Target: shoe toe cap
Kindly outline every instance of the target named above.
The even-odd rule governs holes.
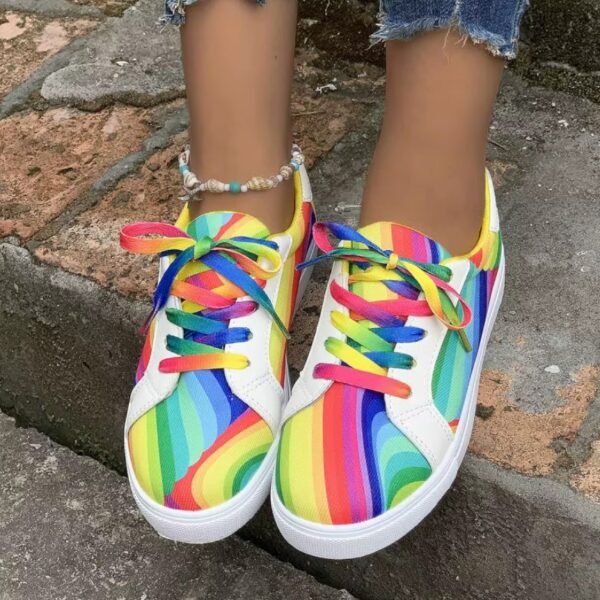
[[[339,423],[333,422],[330,428],[322,417],[329,409],[323,410],[323,397],[314,404],[293,416],[283,427],[278,455],[275,479],[277,494],[288,511],[305,520],[323,524],[349,524],[362,522],[373,518],[402,503],[430,477],[432,470],[427,460],[404,434],[390,422],[384,408],[375,412],[359,414],[358,426],[345,424],[341,414]]]
[[[200,419],[198,413],[177,414],[169,404],[170,397],[151,410],[134,423],[128,434],[128,449],[135,483],[156,503],[171,508],[190,511],[211,508],[222,504],[231,499],[245,487],[260,466],[273,441],[273,435],[269,426],[256,412],[249,408],[227,420],[218,420],[205,412]]]

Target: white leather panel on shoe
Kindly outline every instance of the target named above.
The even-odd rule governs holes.
[[[452,430],[434,405],[423,407],[412,413],[400,419],[390,419],[398,428],[419,450],[425,457],[434,471],[441,462],[454,438]]]
[[[301,177],[301,184],[302,190],[303,200],[312,202],[312,189],[309,177],[306,169],[304,165],[301,165],[299,172]]]
[[[395,352],[412,356],[416,363],[412,369],[389,369],[388,376],[407,384],[412,391],[408,399],[400,399],[390,395],[385,396],[387,413],[390,419],[418,448],[426,457],[434,470],[453,440],[452,431],[435,406],[432,391],[433,376],[437,359],[448,330],[434,315],[429,317],[409,317],[406,322],[407,327],[414,326],[426,330],[425,338],[417,342],[396,344]],[[467,279],[470,269],[470,263],[467,259],[447,265],[452,271],[452,276],[448,284],[460,293]],[[458,300],[451,298],[455,305]]]
[[[489,196],[490,218],[490,230],[493,232],[500,232],[500,223],[498,210],[497,206],[494,186],[492,178],[490,173],[486,168],[486,181],[487,189]]]

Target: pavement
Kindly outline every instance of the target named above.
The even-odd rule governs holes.
[[[248,598],[284,600],[290,597],[314,600],[353,600],[353,595],[318,583],[314,578],[235,536],[218,545],[208,546],[190,546],[161,539],[144,523],[133,502],[126,479],[89,458],[82,457],[50,441],[48,437],[32,429],[17,429],[12,418],[0,414],[0,478],[3,482],[0,507],[0,600],[108,599],[135,600],[240,600]]]
[[[356,597],[362,600],[402,598],[600,598],[600,367],[599,318],[593,301],[599,288],[600,108],[573,84],[570,94],[534,84],[540,80],[518,66],[507,73],[490,133],[489,167],[496,183],[507,251],[508,279],[505,300],[487,356],[478,403],[478,415],[470,453],[454,487],[429,519],[408,537],[381,553],[355,561],[317,561],[292,550],[276,531],[267,507],[237,536],[222,544],[192,549],[160,541],[134,513],[123,479],[122,426],[141,338],[136,332],[146,313],[156,271],[152,261],[124,254],[117,246],[120,226],[139,219],[172,221],[177,215],[179,184],[175,158],[186,139],[187,124],[176,32],[157,30],[158,3],[153,0],[19,2],[0,0],[0,307],[0,409],[15,418],[19,429],[6,417],[0,424],[0,529],[0,599],[41,598],[163,598],[165,589],[174,591],[169,597],[236,598],[250,585],[256,598],[283,598],[288,573],[298,598]],[[341,57],[326,47],[327,18],[314,23],[314,2],[304,2],[293,104],[295,134],[307,154],[320,217],[356,223],[364,177],[381,118],[383,74],[376,51]],[[297,319],[290,354],[292,374],[302,367],[319,313],[327,270],[318,267]],[[229,555],[236,557],[244,585],[220,588]],[[544,48],[527,39],[528,54],[559,52],[549,41]],[[356,0],[365,30],[372,26],[372,10]],[[336,91],[318,94],[316,88],[332,82]],[[116,558],[137,551],[134,562]],[[74,500],[84,507],[78,512],[66,505]],[[356,35],[357,28],[347,26],[344,36]],[[343,5],[332,0],[328,12]]]

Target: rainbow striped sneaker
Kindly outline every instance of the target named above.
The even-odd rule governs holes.
[[[287,331],[310,274],[298,272],[295,266],[313,256],[312,228],[314,214],[309,181],[304,166],[294,173],[296,208],[292,224],[287,231],[273,236],[259,220],[242,213],[212,212],[189,222],[187,206],[175,226],[158,223],[139,223],[123,227],[120,240],[124,249],[141,254],[160,254],[160,275],[148,328],[125,425],[125,453],[130,485],[140,510],[157,532],[166,538],[189,543],[204,543],[219,540],[235,532],[255,514],[268,495],[274,467],[282,408],[290,395],[286,355]]]
[[[284,537],[299,550],[319,557],[337,559],[360,557],[383,548],[404,536],[429,514],[454,481],[472,432],[480,374],[486,346],[501,302],[504,279],[504,254],[492,183],[488,173],[485,216],[480,240],[467,256],[453,257],[434,241],[413,230],[393,223],[376,223],[357,231],[342,225],[325,223],[315,226],[315,241],[325,254],[309,262],[335,259],[312,349],[285,411],[271,496],[275,519]],[[336,249],[328,242],[328,233],[341,241]]]

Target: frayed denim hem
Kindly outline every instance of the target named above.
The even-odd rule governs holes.
[[[169,24],[179,26],[183,25],[185,22],[185,13],[186,7],[197,2],[199,0],[165,0],[165,14],[160,18],[159,22],[166,25]],[[257,5],[264,5],[267,0],[255,0]]]
[[[529,0],[514,0],[514,12],[502,23],[498,23],[498,29],[509,31],[510,35],[496,33],[489,28],[478,24],[466,23],[460,11],[462,4],[461,0],[456,0],[456,5],[452,14],[443,17],[437,16],[423,17],[404,22],[397,15],[393,15],[383,10],[383,1],[378,31],[371,36],[372,44],[394,40],[408,40],[420,33],[441,29],[453,29],[464,35],[465,42],[469,38],[473,43],[482,45],[493,55],[509,60],[515,58],[517,54],[520,24],[525,11],[529,4]]]

